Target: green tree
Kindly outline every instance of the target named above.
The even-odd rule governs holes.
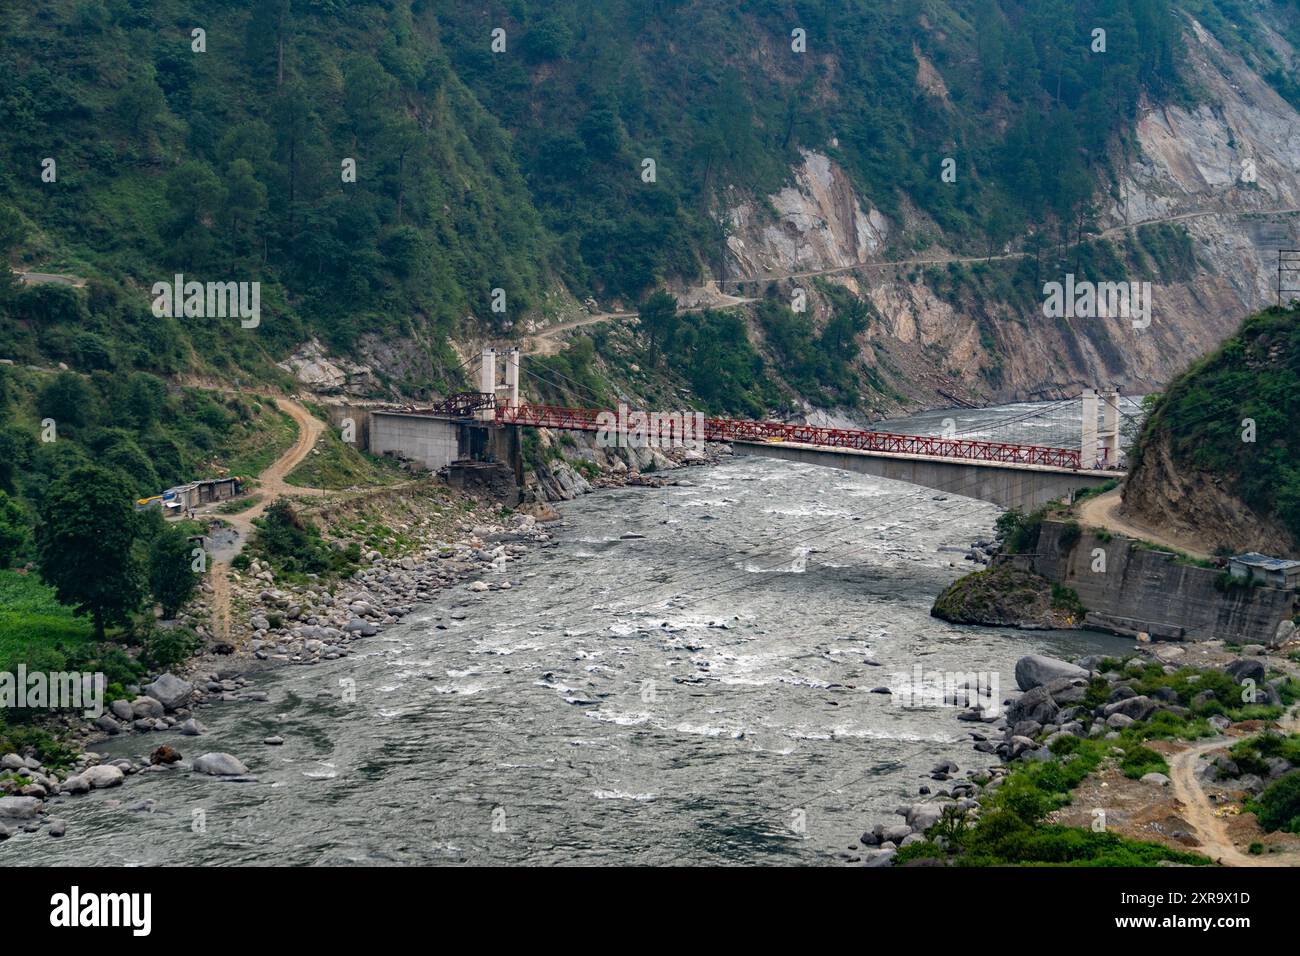
[[[15,563],[27,538],[26,519],[20,507],[4,491],[0,491],[0,569],[8,568]]]
[[[650,346],[651,363],[658,364],[661,350],[669,346],[679,326],[676,298],[666,291],[660,290],[651,295],[638,309],[639,322]]]
[[[168,618],[173,618],[194,592],[198,579],[192,568],[191,545],[186,535],[178,529],[168,527],[155,536],[149,548],[148,561],[148,576],[150,592]]]
[[[94,393],[83,377],[71,372],[62,372],[49,382],[39,393],[37,407],[42,417],[52,418],[60,428],[65,425],[80,426],[92,422],[94,418],[95,398]]]
[[[115,107],[116,113],[130,132],[139,134],[167,107],[163,91],[156,80],[153,68],[149,67],[127,83],[119,95]]]
[[[133,546],[140,526],[133,509],[131,488],[119,473],[93,465],[85,465],[56,480],[41,500],[39,521],[36,530],[37,563],[42,578],[55,589],[58,600],[92,616],[96,637],[103,639],[107,625],[122,622],[139,607],[143,594],[143,574]]]

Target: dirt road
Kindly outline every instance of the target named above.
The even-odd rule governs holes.
[[[1147,527],[1119,514],[1119,507],[1121,503],[1121,489],[1117,488],[1100,495],[1086,499],[1077,510],[1079,523],[1085,527],[1102,528],[1117,534],[1140,539],[1179,551],[1195,558],[1210,560],[1212,556],[1203,550],[1200,542],[1164,530]]]
[[[253,520],[262,515],[270,504],[280,497],[314,496],[324,494],[322,489],[300,487],[286,484],[284,479],[310,452],[326,426],[297,401],[281,396],[275,396],[276,404],[293,418],[299,430],[294,444],[258,476],[260,501],[249,509],[239,514],[222,516],[223,520],[233,527],[238,537],[230,556],[214,560],[211,567],[212,605],[212,624],[216,640],[228,643],[230,631],[230,560],[242,549],[253,529]]]
[[[637,317],[638,313],[634,311],[607,313],[595,313],[548,327],[526,337],[523,348],[524,354],[549,354],[558,350],[557,336],[574,329],[608,321],[623,320]],[[721,310],[734,308],[759,301],[755,298],[722,295],[723,301],[709,305],[695,306],[679,310],[679,315],[700,312],[706,309]]]
[[[1199,758],[1211,752],[1233,746],[1240,738],[1221,737],[1195,742],[1169,760],[1171,785],[1177,799],[1182,805],[1182,816],[1196,831],[1201,845],[1198,850],[1225,865],[1257,867],[1264,866],[1300,866],[1300,851],[1268,853],[1256,856],[1239,850],[1229,835],[1225,817],[1215,815],[1214,806],[1196,773]],[[1288,712],[1277,722],[1279,729],[1287,733],[1300,732],[1300,720],[1294,712]],[[1281,663],[1282,669],[1294,676],[1295,668]]]

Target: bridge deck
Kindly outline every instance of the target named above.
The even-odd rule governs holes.
[[[704,440],[718,442],[776,442],[871,454],[947,460],[1070,471],[1080,471],[1080,449],[824,427],[810,425],[704,417],[700,419],[690,413],[667,415],[621,410],[621,414],[605,410],[524,404],[514,407],[497,405],[496,420],[503,424],[561,429],[621,433],[644,432],[654,440]],[[702,426],[703,436],[694,433]]]

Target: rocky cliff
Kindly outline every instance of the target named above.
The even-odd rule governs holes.
[[[785,297],[805,288],[816,322],[825,322],[833,306],[817,289],[816,273],[870,301],[876,314],[861,361],[907,401],[935,404],[937,387],[990,402],[1068,396],[1086,385],[1113,384],[1129,394],[1158,390],[1189,362],[1222,341],[1247,314],[1275,301],[1278,249],[1300,244],[1295,213],[1300,200],[1300,114],[1200,23],[1188,18],[1184,37],[1186,70],[1201,99],[1193,106],[1145,106],[1130,143],[1118,146],[1123,175],[1098,193],[1094,208],[1097,230],[1083,238],[1109,243],[1129,267],[1104,281],[1152,281],[1152,323],[1142,330],[1122,319],[1048,319],[1042,314],[1041,282],[1062,281],[1072,267],[1068,251],[1059,268],[1047,264],[1048,255],[1021,253],[1023,237],[984,258],[954,251],[962,237],[940,238],[920,252],[911,251],[937,235],[933,224],[910,213],[897,222],[884,217],[830,156],[806,151],[788,186],[761,202],[747,199],[730,207],[727,277],[772,277]],[[1148,276],[1137,271],[1154,266],[1148,255],[1127,255],[1136,242],[1128,228],[1146,224],[1186,231],[1195,260],[1157,265]],[[991,278],[1041,258],[1031,295],[1010,295]],[[942,87],[942,71],[916,51],[918,88],[931,92]],[[1294,62],[1295,50],[1274,33],[1279,55]],[[855,261],[876,267],[848,270]]]

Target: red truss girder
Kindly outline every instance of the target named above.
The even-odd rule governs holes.
[[[810,425],[711,418],[704,418],[705,440],[718,442],[775,440],[854,450],[917,455],[952,459],[1049,466],[1073,469],[1080,469],[1080,450],[1055,447],[820,427]],[[596,431],[603,428],[598,417],[605,413],[617,422],[616,414],[599,410],[524,404],[514,408],[497,406],[497,419],[499,423],[570,430]]]

